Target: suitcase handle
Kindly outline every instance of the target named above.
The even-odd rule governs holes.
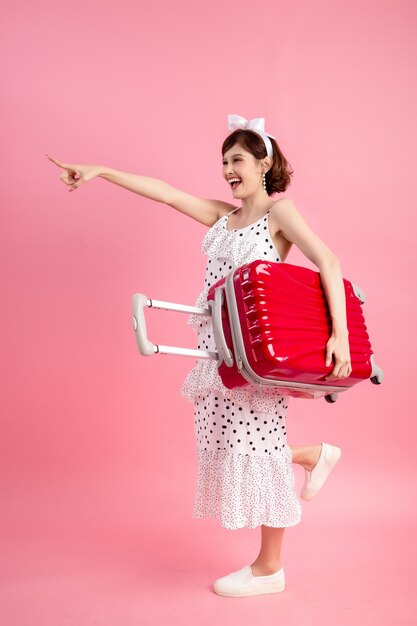
[[[234,363],[233,356],[226,342],[222,321],[222,309],[224,298],[224,286],[216,289],[215,292],[214,307],[212,307],[213,327],[213,331],[214,339],[219,356],[219,361],[218,365],[220,366],[223,360],[228,367],[232,367]]]
[[[144,312],[144,308],[148,306],[148,299],[144,294],[138,293],[139,294],[134,294],[132,303],[133,309],[133,326],[136,333],[137,341],[140,353],[143,355],[148,356],[154,354],[157,350],[156,346],[147,338],[147,332]]]
[[[149,356],[155,353],[193,357],[203,359],[217,360],[218,356],[217,352],[199,349],[192,349],[154,344],[148,339],[144,311],[145,307],[150,307],[167,310],[178,311],[198,315],[211,316],[211,309],[204,307],[197,307],[169,302],[149,299],[145,294],[137,293],[132,296],[133,322],[133,328],[135,332],[140,353],[145,356]]]

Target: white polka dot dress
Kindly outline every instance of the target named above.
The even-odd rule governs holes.
[[[188,373],[181,390],[182,395],[194,404],[194,426],[197,449],[198,475],[193,512],[193,517],[200,518],[213,517],[219,519],[222,526],[229,529],[260,526],[283,527],[293,526],[300,522],[302,510],[295,488],[295,477],[292,465],[292,452],[287,442],[286,418],[289,396],[278,394],[271,388],[259,390],[254,386],[248,389],[228,389],[222,383],[215,360],[197,359],[195,367]],[[206,307],[208,290],[216,282],[235,268],[258,259],[280,262],[280,258],[270,236],[268,220],[269,211],[259,221],[244,228],[227,231],[228,214],[219,219],[208,231],[202,242],[202,253],[208,255],[204,288],[199,295],[194,306]],[[216,351],[213,335],[211,317],[191,315],[187,321],[197,332],[199,348]]]

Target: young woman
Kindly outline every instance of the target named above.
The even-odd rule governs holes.
[[[248,390],[225,388],[218,374],[216,361],[200,359],[186,377],[181,393],[194,404],[194,425],[198,457],[198,476],[193,517],[217,517],[224,528],[261,527],[261,544],[259,553],[253,563],[214,581],[214,592],[227,596],[243,596],[279,592],[285,589],[284,569],[280,558],[284,529],[301,521],[301,505],[295,490],[295,476],[291,463],[299,463],[305,470],[305,481],[300,496],[310,501],[319,491],[341,455],[340,448],[323,442],[316,445],[291,446],[287,443],[285,419],[290,396],[279,395],[272,389],[264,389],[261,394]],[[209,227],[202,244],[202,250],[208,257],[203,288],[196,301],[196,306],[205,306],[209,287],[235,268],[257,259],[284,263],[293,243],[318,267],[331,314],[332,332],[326,347],[326,365],[334,364],[333,371],[326,377],[329,381],[348,377],[351,371],[344,286],[339,259],[310,228],[289,198],[271,199],[272,194],[286,191],[293,173],[273,136],[265,133],[263,117],[248,121],[241,116],[229,115],[229,129],[234,131],[222,142],[222,172],[233,197],[233,203],[195,197],[158,179],[118,171],[104,166],[63,163],[47,155],[50,160],[66,171],[59,176],[72,192],[93,178],[100,177],[150,199],[166,204]],[[211,318],[191,315],[188,322],[197,332],[200,348],[215,351]]]

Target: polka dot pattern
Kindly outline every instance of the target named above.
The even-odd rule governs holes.
[[[199,518],[214,517],[219,519],[222,526],[228,529],[247,527],[254,528],[262,524],[275,527],[293,526],[301,520],[301,506],[296,493],[291,449],[287,443],[285,418],[286,406],[280,405],[273,414],[253,410],[235,403],[230,398],[213,391],[195,399],[194,420],[198,462],[198,477],[193,512],[193,517]]]
[[[291,450],[287,443],[285,418],[290,396],[278,394],[273,388],[264,388],[259,391],[257,387],[227,389],[222,383],[215,360],[197,359],[195,367],[188,373],[181,390],[182,395],[194,404],[195,432],[198,461],[198,478],[193,513],[193,517],[214,517],[219,519],[223,527],[230,529],[246,527],[254,528],[262,524],[275,527],[284,527],[298,524],[301,518],[301,505],[296,493]],[[280,262],[280,257],[269,234],[268,213],[257,222],[241,229],[227,230],[228,214],[219,219],[208,231],[202,242],[202,253],[208,256],[203,287],[194,306],[207,306],[207,296],[210,286],[237,267],[258,259]],[[216,351],[213,334],[211,317],[190,315],[187,323],[196,330],[199,348]]]

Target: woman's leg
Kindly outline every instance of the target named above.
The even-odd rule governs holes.
[[[270,575],[278,571],[282,567],[281,556],[281,549],[285,528],[267,527],[269,526],[261,525],[261,536],[262,538],[260,551],[258,556],[251,565],[252,572],[254,576]]]
[[[251,565],[253,575],[257,576],[268,575],[276,572],[282,566],[281,555],[281,550],[285,528],[278,528],[261,525],[261,548],[258,556]],[[301,465],[310,472],[313,469],[319,458],[321,450],[321,444],[313,446],[290,446],[292,453],[293,462]]]
[[[282,567],[281,555],[281,550],[285,528],[278,528],[261,525],[261,548],[258,556],[251,565],[252,572],[255,576],[272,574]],[[292,453],[293,462],[301,465],[310,472],[313,469],[319,458],[321,450],[321,444],[313,446],[290,446]]]
[[[320,455],[321,451],[321,444],[313,446],[290,446],[292,452],[292,456],[293,462],[299,464],[304,467],[307,471],[311,471],[316,465]]]

